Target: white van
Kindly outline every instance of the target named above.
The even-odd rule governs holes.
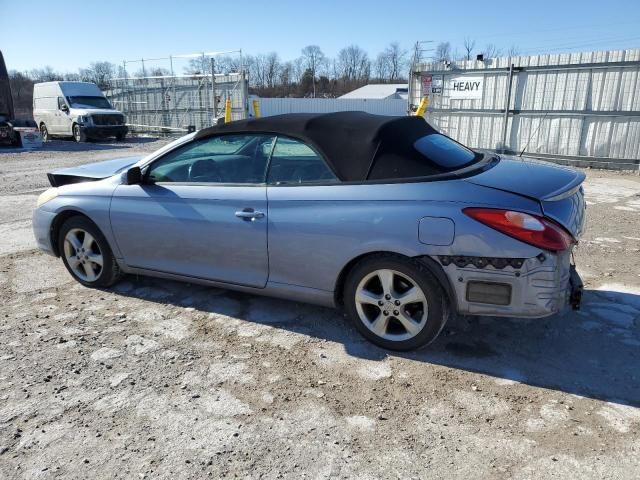
[[[77,142],[83,142],[90,138],[99,138],[114,137],[118,140],[124,139],[127,133],[124,115],[113,108],[96,84],[85,82],[55,81],[34,84],[33,111],[34,119],[40,130],[44,142],[55,136],[73,137]]]

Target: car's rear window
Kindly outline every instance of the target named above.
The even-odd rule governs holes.
[[[413,178],[420,178],[449,173],[466,167],[480,160],[482,156],[458,143],[446,136],[433,131],[432,133],[414,132],[394,132],[382,141],[375,157],[368,176],[368,180],[393,180]]]
[[[419,138],[414,144],[415,149],[430,161],[447,171],[458,169],[468,165],[475,160],[476,154],[471,150],[456,142],[448,137],[437,133],[433,133]]]

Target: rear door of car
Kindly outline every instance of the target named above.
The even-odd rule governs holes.
[[[145,171],[145,182],[139,185],[120,185],[114,193],[110,213],[113,232],[126,264],[131,267],[259,288],[265,287],[269,275],[267,244],[267,204],[265,178],[266,167],[275,136],[260,134],[235,134],[211,137],[190,142],[158,158]]]

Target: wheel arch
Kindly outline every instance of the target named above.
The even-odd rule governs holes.
[[[73,209],[67,209],[58,213],[52,222],[50,232],[49,232],[52,249],[54,254],[58,257],[60,256],[60,252],[58,242],[59,233],[62,226],[68,219],[77,216],[86,218],[89,221],[101,232],[103,232],[96,223],[87,215],[83,212]]]
[[[428,256],[422,256],[412,257],[396,252],[379,250],[379,251],[367,252],[353,258],[343,267],[339,274],[334,287],[334,304],[341,309],[345,306],[343,297],[345,281],[349,274],[356,265],[367,258],[378,256],[394,256],[417,261],[429,271],[441,286],[447,297],[450,308],[456,310],[455,291],[440,264]]]

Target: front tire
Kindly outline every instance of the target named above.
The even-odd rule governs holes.
[[[87,287],[98,288],[104,288],[113,285],[121,276],[120,270],[106,239],[97,227],[86,217],[74,216],[64,222],[59,232],[58,239],[58,248],[65,266],[74,279]]]
[[[392,350],[404,351],[416,349],[431,343],[438,335],[448,319],[449,313],[447,299],[443,289],[427,268],[415,260],[395,255],[386,255],[382,254],[366,258],[355,266],[349,274],[345,282],[344,297],[345,308],[355,327],[363,336],[378,346]]]
[[[73,127],[72,131],[74,140],[78,143],[82,143],[87,141],[87,138],[85,133],[80,127],[78,124],[74,124]]]

